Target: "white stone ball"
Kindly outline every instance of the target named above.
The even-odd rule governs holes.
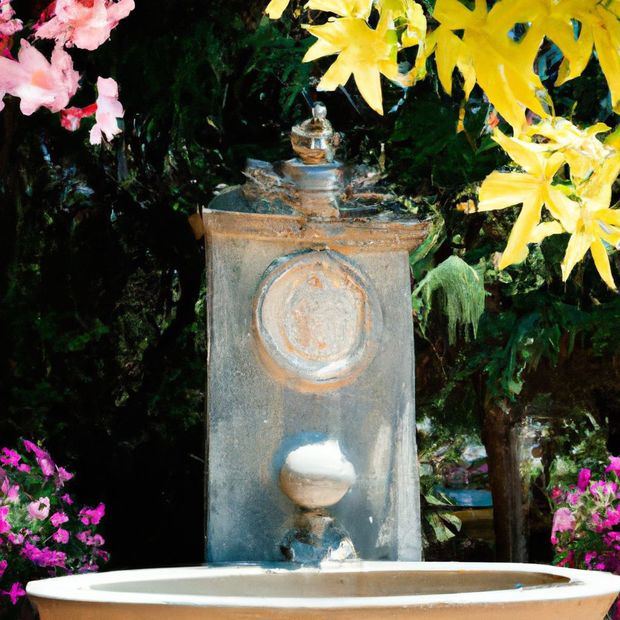
[[[287,456],[280,472],[280,485],[283,492],[298,506],[308,509],[324,508],[336,504],[345,495],[356,480],[355,470],[351,462],[346,459],[337,440],[327,440],[323,442],[308,444],[292,450]]]

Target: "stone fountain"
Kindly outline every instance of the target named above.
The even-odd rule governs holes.
[[[620,589],[620,577],[545,566],[421,563],[420,509],[415,436],[413,329],[410,302],[409,252],[424,240],[428,224],[402,211],[390,196],[374,190],[372,171],[348,168],[334,158],[339,140],[326,117],[325,107],[317,103],[310,119],[292,129],[291,142],[297,157],[278,164],[249,160],[244,185],[219,194],[204,213],[208,282],[208,366],[206,462],[206,566],[186,569],[162,569],[72,576],[30,583],[27,590],[43,620],[167,620],[277,618],[418,618],[428,620],[523,618],[554,620],[601,620]]]

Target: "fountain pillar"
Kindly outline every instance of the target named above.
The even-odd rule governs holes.
[[[279,488],[280,473],[287,456],[300,447],[323,442],[335,443],[356,472],[350,491],[329,511],[351,539],[361,559],[420,560],[421,544],[414,397],[414,352],[408,253],[423,241],[427,224],[386,204],[366,204],[356,198],[356,179],[332,156],[338,141],[320,107],[312,119],[294,129],[292,141],[299,158],[275,166],[262,162],[249,162],[246,184],[217,196],[203,213],[208,269],[207,508],[206,541],[208,562],[274,561],[283,559],[279,544],[295,522],[296,507]]]

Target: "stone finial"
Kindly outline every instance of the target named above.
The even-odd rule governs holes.
[[[340,142],[340,135],[333,130],[331,123],[327,119],[327,110],[324,104],[320,102],[316,102],[313,107],[311,118],[292,128],[291,135],[291,141],[293,149],[303,163],[309,165],[331,163],[334,159],[336,150]]]

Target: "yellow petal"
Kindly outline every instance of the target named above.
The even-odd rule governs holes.
[[[572,235],[567,246],[566,253],[561,265],[563,282],[567,280],[575,265],[582,260],[589,248],[591,239],[590,236],[583,232],[579,232]]]
[[[551,221],[549,222],[544,222],[536,226],[530,239],[530,242],[535,243],[540,243],[547,237],[557,234],[561,234],[566,232],[560,223],[556,221]]]
[[[372,0],[309,0],[306,6],[309,9],[327,12],[334,13],[343,17],[354,17],[364,19],[369,17],[372,7]]]
[[[380,78],[380,72],[376,67],[368,66],[360,66],[353,70],[355,81],[361,95],[371,108],[381,115],[383,114],[382,97]]]
[[[596,218],[604,222],[613,226],[620,226],[620,210],[614,209],[605,209],[596,213]]]
[[[538,176],[543,176],[545,172],[545,168],[547,161],[546,155],[548,148],[544,144],[540,144],[529,142],[515,138],[510,138],[497,129],[493,134],[493,138],[512,159],[516,163],[527,171]]]
[[[595,46],[601,68],[607,80],[610,89],[612,101],[612,106],[616,112],[620,112],[620,21],[616,15],[609,11],[601,4],[598,4],[596,16],[599,18],[599,27],[593,29],[593,34]]]
[[[290,0],[272,0],[267,6],[265,10],[270,19],[279,19],[289,4]]]
[[[322,57],[332,55],[340,52],[342,48],[341,47],[322,39],[318,39],[307,51],[302,60],[302,62],[310,62]]]
[[[346,60],[346,56],[342,52],[325,73],[317,86],[317,91],[332,91],[342,85],[345,85],[351,76],[352,70],[350,65]]]
[[[452,95],[452,75],[464,47],[462,40],[450,31],[447,27],[441,25],[433,32],[434,40],[436,44],[435,59],[438,77],[445,91],[448,95]]]
[[[540,221],[541,211],[541,204],[537,201],[533,201],[524,204],[512,230],[509,237],[506,248],[503,253],[498,268],[503,269],[509,265],[514,264],[523,260],[524,250],[532,237],[536,228]]]
[[[454,30],[474,27],[480,24],[480,12],[471,11],[462,3],[458,0],[437,0],[433,13],[433,17],[440,23]],[[479,0],[476,0],[478,6],[480,6]]]
[[[559,189],[552,187],[546,188],[545,203],[551,214],[561,223],[563,228],[569,232],[574,232],[580,213],[580,205],[571,199]]]
[[[487,211],[506,208],[512,206],[523,203],[537,195],[539,191],[539,182],[528,174],[516,172],[506,173],[495,171],[486,177],[481,186],[479,193],[479,198],[478,211]]]
[[[556,17],[548,18],[543,26],[547,35],[558,47],[562,51],[564,58],[559,70],[556,85],[560,85],[580,75],[585,69],[592,54],[593,42],[591,30],[587,28],[582,28],[579,38],[575,40],[574,27],[569,15],[563,20]]]
[[[603,280],[612,290],[616,290],[616,285],[611,270],[609,258],[607,251],[603,243],[597,239],[593,243],[590,249],[597,270]]]

